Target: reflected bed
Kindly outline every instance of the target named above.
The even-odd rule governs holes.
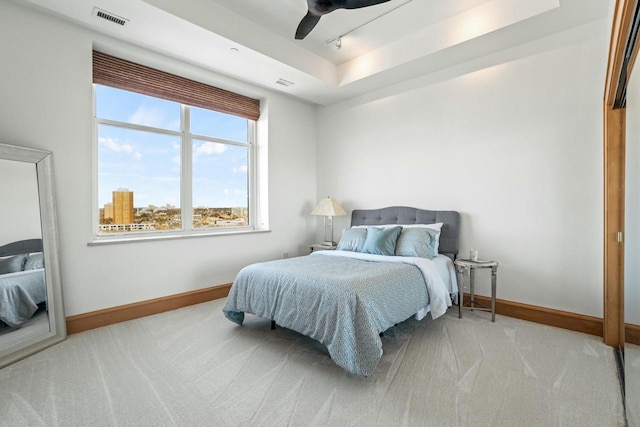
[[[24,323],[29,321],[40,305],[46,304],[46,284],[42,250],[42,239],[30,239],[11,243],[0,247],[0,321],[12,328],[18,328]]]

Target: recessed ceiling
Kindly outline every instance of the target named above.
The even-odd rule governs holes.
[[[341,9],[324,16],[308,37],[295,43],[337,65],[357,57],[372,50],[379,48],[392,41],[400,39],[425,27],[454,16],[491,0],[394,0],[365,8],[350,10]],[[294,0],[269,1],[253,0],[240,1],[236,0],[216,0],[217,3],[286,39],[292,39],[297,25],[307,11],[306,1]],[[350,37],[358,43],[349,43],[348,37],[342,50],[335,49],[333,44],[326,43],[354,29]]]
[[[32,4],[118,39],[142,46],[256,85],[283,92],[324,106],[431,73],[564,31],[581,27],[608,16],[610,0],[394,0],[361,9],[348,10],[340,9],[323,16],[318,24],[304,40],[294,40],[294,34],[298,24],[307,11],[306,0],[111,0],[100,0],[99,4],[84,0],[27,0]],[[128,20],[124,27],[94,16],[95,6]],[[330,41],[346,33],[339,50]],[[280,78],[292,83],[288,86],[276,83]]]

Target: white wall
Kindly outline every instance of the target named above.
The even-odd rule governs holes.
[[[624,302],[624,314],[626,323],[640,325],[640,68],[635,68],[628,85],[627,91],[626,136],[625,193],[625,199],[624,280],[625,287]]]
[[[603,221],[602,146],[602,99],[608,44],[608,23],[604,21],[595,24],[449,70],[340,104],[320,109],[318,124],[318,194],[330,194],[338,199],[347,210],[402,205],[435,210],[458,210],[462,216],[461,255],[468,254],[469,248],[478,248],[480,257],[499,260],[498,298],[522,303],[602,317],[602,225]],[[479,294],[490,295],[488,277],[483,277]]]
[[[306,245],[314,241],[316,222],[308,213],[316,201],[315,144],[316,110],[314,106],[232,80],[162,56],[116,42],[69,23],[9,2],[0,2],[0,59],[0,142],[52,150],[60,233],[61,269],[66,312],[67,316],[231,282],[240,268],[252,262],[282,257],[284,252],[294,255],[306,253]],[[268,112],[260,125],[268,134],[260,142],[268,145],[268,158],[270,233],[200,238],[91,247],[87,246],[92,236],[92,118],[91,53],[94,42],[115,51],[127,51],[131,56],[142,58],[150,65],[161,64],[169,71],[178,71],[185,75],[226,89],[235,90],[260,98]]]
[[[37,175],[35,164],[31,163],[0,159],[0,246],[19,240],[42,238],[41,228]]]

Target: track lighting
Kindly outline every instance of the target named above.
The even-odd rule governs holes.
[[[349,30],[334,38],[328,39],[325,43],[329,45],[335,42],[335,48],[340,51],[342,44],[341,38],[384,16],[407,4],[413,0],[405,0],[404,2],[363,23]]]

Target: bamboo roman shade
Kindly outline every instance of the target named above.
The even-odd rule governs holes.
[[[99,52],[93,51],[93,82],[159,98],[242,117],[252,120],[257,120],[260,115],[260,104],[259,100],[248,97],[158,70],[115,57]]]

